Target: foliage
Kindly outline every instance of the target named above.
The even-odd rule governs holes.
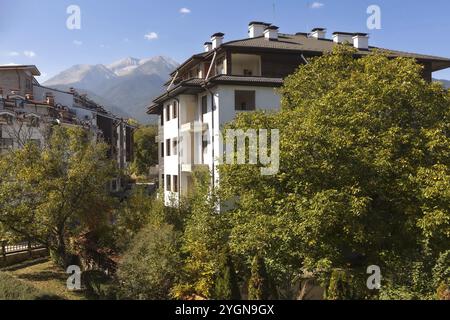
[[[83,230],[95,229],[106,222],[106,216],[113,202],[107,192],[106,186],[114,171],[113,163],[106,158],[107,145],[100,143],[95,143],[83,129],[68,129],[54,126],[52,135],[46,146],[42,149],[38,148],[33,144],[27,144],[23,149],[15,150],[0,159],[0,223],[4,229],[20,237],[32,239],[49,247],[54,257],[63,265],[67,262],[67,242],[70,237],[78,234]]]
[[[214,292],[215,278],[220,269],[220,259],[223,249],[227,242],[226,223],[223,216],[217,214],[218,202],[214,191],[210,189],[210,176],[208,172],[199,171],[194,174],[194,186],[191,194],[184,200],[185,204],[185,212],[189,212],[183,227],[182,246],[182,250],[185,257],[183,270],[184,272],[184,279],[173,291],[173,296],[177,298],[183,298],[187,292],[207,298],[213,298]]]
[[[139,188],[137,187],[129,198],[124,202],[120,206],[115,212],[116,220],[114,224],[114,232],[116,245],[119,250],[122,251],[126,249],[132,240],[143,227],[151,222],[158,223],[164,221],[164,207],[162,201],[148,196],[143,188]]]
[[[215,298],[219,300],[240,300],[241,298],[238,281],[232,259],[229,253],[226,251],[222,253],[220,265],[220,270],[216,278],[215,285]]]
[[[152,125],[139,127],[134,133],[134,157],[133,169],[136,174],[142,174],[147,175],[151,167],[157,164],[159,160],[158,149],[158,145],[155,141],[155,139],[158,134],[158,126]]]
[[[254,258],[251,269],[251,275],[248,286],[248,300],[268,300],[270,297],[270,284],[268,276],[265,265],[264,258],[257,254]]]
[[[14,277],[0,271],[0,300],[54,300],[58,299],[58,297],[50,295],[26,283],[19,280]]]
[[[326,269],[350,269],[359,274],[371,264],[380,265],[384,277],[395,286],[408,287],[414,268],[410,261],[420,264],[425,273],[429,274],[440,252],[447,250],[450,237],[450,166],[450,97],[439,84],[428,83],[421,77],[422,67],[413,60],[405,58],[390,59],[382,53],[373,53],[354,60],[355,50],[340,45],[335,51],[312,60],[286,79],[282,90],[282,111],[276,114],[260,112],[240,114],[227,128],[280,129],[280,171],[274,176],[260,176],[258,166],[224,165],[220,168],[222,195],[236,201],[236,209],[227,214],[230,225],[230,250],[247,260],[258,252],[264,252],[269,274],[273,275],[279,287],[307,270],[316,273]],[[422,287],[423,281],[416,279],[418,294],[427,296],[437,288]]]
[[[103,272],[98,270],[90,270],[82,273],[82,281],[85,288],[88,296],[95,299],[106,300],[113,300],[117,297],[115,292],[117,289],[112,279]]]
[[[154,224],[150,224],[140,231],[129,248],[124,255],[119,265],[117,275],[119,283],[121,298],[140,300],[162,300],[170,298],[170,290],[178,280],[181,261],[179,254],[179,236],[170,225],[164,223],[159,225]]]
[[[349,273],[343,270],[334,270],[331,274],[330,282],[326,294],[328,300],[349,300],[353,298],[353,292],[351,276]]]

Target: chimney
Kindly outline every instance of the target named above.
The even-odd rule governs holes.
[[[264,37],[268,40],[278,40],[278,32],[279,28],[277,26],[271,25],[272,26],[267,26],[264,31]]]
[[[252,21],[251,23],[250,21],[248,28],[248,32],[249,38],[251,38],[262,37],[264,34],[265,28],[269,26],[270,26],[270,24],[262,22],[256,21]]]
[[[205,42],[204,45],[204,51],[207,52],[208,52],[212,50],[212,42]]]
[[[310,37],[318,39],[325,39],[326,33],[326,29],[324,28],[315,28],[311,30]]]
[[[354,47],[360,50],[368,50],[369,48],[369,38],[368,34],[364,33],[355,33],[353,36],[353,43]]]
[[[223,42],[224,36],[224,34],[219,32],[220,33],[216,33],[211,36],[212,48],[213,49],[215,49],[221,46]]]
[[[353,33],[341,32],[334,32],[333,35],[333,42],[338,43],[346,43],[353,44]]]

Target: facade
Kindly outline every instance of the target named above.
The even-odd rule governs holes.
[[[339,43],[344,43],[354,46],[357,50],[357,56],[364,56],[376,49],[386,52],[390,57],[412,57],[424,66],[424,78],[431,82],[433,72],[450,67],[450,59],[370,47],[368,34],[360,33],[334,32],[332,39],[326,39],[326,29],[316,28],[309,33],[283,34],[278,31],[278,27],[262,22],[250,22],[248,30],[249,38],[224,43],[224,33],[216,33],[211,37],[211,41],[204,44],[204,52],[194,55],[171,74],[171,79],[166,85],[166,92],[156,98],[148,109],[148,114],[158,115],[160,119],[160,127],[158,139],[160,155],[160,184],[164,189],[164,195],[167,206],[189,192],[192,182],[192,174],[196,167],[207,167],[213,175],[213,183],[218,183],[217,169],[223,148],[220,137],[220,128],[235,117],[237,113],[258,110],[278,110],[280,106],[280,98],[276,89],[282,86],[284,78],[292,73],[300,66],[308,63],[308,59],[330,51]]]
[[[43,145],[50,129],[54,125],[83,127],[93,133],[94,139],[102,139],[110,146],[109,157],[117,161],[119,169],[127,169],[133,159],[133,136],[134,128],[124,120],[107,111],[86,96],[73,89],[67,92],[50,88],[40,85],[34,77],[40,75],[39,70],[34,66],[0,66],[0,152],[6,152],[12,148],[20,148],[30,141],[34,142],[39,145]],[[121,179],[115,179],[111,184],[111,190],[118,191],[121,187]]]

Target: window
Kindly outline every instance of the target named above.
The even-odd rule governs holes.
[[[165,109],[166,117],[166,122],[170,121],[170,105],[167,105]]]
[[[31,80],[27,78],[26,81],[26,88],[27,90],[31,90],[32,88],[32,82]]]
[[[171,154],[171,146],[170,139],[166,139],[166,156],[170,156]]]
[[[174,101],[172,108],[172,110],[173,114],[172,119],[176,119],[177,118],[178,110],[178,102],[176,101]]]
[[[161,152],[161,158],[164,158],[164,150],[165,152],[164,147],[164,143],[159,144],[162,146],[160,146]]]
[[[162,111],[160,117],[160,125],[163,126],[164,124],[164,111]]]
[[[161,176],[161,185],[164,190],[164,185],[165,177],[163,173]]]
[[[166,191],[171,191],[172,187],[171,189],[171,175],[166,175]]]
[[[204,115],[205,114],[208,112],[207,100],[207,96],[205,95],[206,96],[202,96],[201,101],[202,114]]]
[[[173,177],[173,192],[178,193],[178,177],[179,176],[175,175]]]
[[[1,150],[5,150],[12,149],[13,147],[13,139],[11,138],[1,138],[0,141],[0,148]]]
[[[235,91],[235,110],[238,111],[251,111],[255,110],[255,91],[241,91],[237,90],[239,91]]]
[[[173,139],[172,142],[172,153],[173,155],[177,155],[178,153],[178,143],[177,139]]]

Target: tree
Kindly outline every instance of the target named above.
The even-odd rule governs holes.
[[[210,299],[214,298],[215,280],[222,267],[221,260],[222,253],[227,244],[227,223],[223,216],[217,214],[218,200],[214,190],[211,190],[209,182],[211,178],[209,172],[203,171],[196,171],[194,175],[192,192],[183,200],[186,214],[185,221],[180,229],[183,233],[182,238],[182,250],[185,257],[183,269],[183,278],[179,285],[174,289],[173,294],[176,298],[184,298],[188,295],[195,295]]]
[[[268,272],[275,275],[278,287],[306,270],[319,274],[336,268],[352,269],[355,275],[363,274],[368,265],[377,264],[383,271],[383,278],[390,279],[395,283],[410,283],[410,271],[401,269],[412,261],[420,263],[429,272],[440,253],[448,249],[450,218],[449,184],[450,170],[450,101],[448,93],[438,84],[426,82],[422,77],[422,67],[412,59],[402,58],[391,59],[379,52],[355,59],[355,50],[340,45],[335,51],[312,60],[286,79],[282,90],[282,110],[274,115],[261,112],[240,114],[227,128],[260,128],[280,130],[280,169],[277,175],[262,177],[257,166],[224,165],[220,167],[221,187],[226,199],[236,199],[236,208],[229,214],[231,251],[247,259],[262,250],[266,253]]]
[[[157,224],[150,223],[138,233],[131,245],[121,260],[117,274],[120,286],[120,294],[122,298],[140,300],[162,300],[170,298],[170,291],[177,281],[181,264],[181,259],[179,255],[179,237],[178,233],[174,231],[173,227],[165,223]]]
[[[155,140],[155,139],[158,134],[158,127],[154,125],[148,125],[150,126],[139,127],[134,133],[134,145],[135,159],[133,165],[135,173],[147,175],[151,167],[158,164],[159,159],[158,150],[158,145]]]
[[[248,286],[248,300],[268,300],[270,297],[270,285],[268,276],[265,265],[264,259],[261,256],[257,255],[254,258],[251,269],[251,275]]]
[[[222,260],[219,272],[216,278],[215,287],[215,298],[221,300],[240,300],[241,298],[238,282],[235,269],[230,255],[226,250],[221,257]]]
[[[349,274],[343,270],[334,270],[331,274],[330,282],[327,291],[327,300],[349,300],[353,298],[352,291],[352,286]]]
[[[15,150],[0,159],[0,223],[4,229],[23,239],[28,239],[48,246],[54,258],[62,265],[67,264],[69,255],[68,242],[69,238],[77,235],[86,230],[94,230],[107,222],[107,215],[113,202],[109,196],[106,186],[113,175],[114,171],[113,163],[106,158],[107,145],[93,142],[87,132],[81,129],[68,129],[54,126],[52,135],[47,145],[41,149],[29,142],[23,149]]]

